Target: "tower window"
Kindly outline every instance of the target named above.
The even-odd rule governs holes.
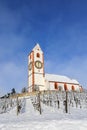
[[[40,54],[38,53],[35,55],[39,58],[40,58]]]
[[[58,89],[58,85],[56,81],[54,84],[54,88],[57,89]]]

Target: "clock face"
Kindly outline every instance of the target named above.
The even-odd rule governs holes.
[[[29,66],[29,70],[33,69],[32,68],[32,62],[30,62]]]
[[[39,69],[43,68],[42,67],[42,65],[41,61],[36,61],[35,63],[35,67]]]

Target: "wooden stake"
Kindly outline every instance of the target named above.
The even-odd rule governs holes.
[[[65,109],[66,113],[68,113],[68,92],[66,90],[66,98]]]
[[[40,96],[40,91],[38,94],[39,106],[39,110],[40,114],[42,114],[41,111],[41,107]]]

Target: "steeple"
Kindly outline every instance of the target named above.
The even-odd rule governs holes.
[[[28,56],[28,90],[29,92],[36,91],[38,87],[38,91],[39,90],[44,90],[44,55],[42,50],[41,49],[39,44],[37,43],[34,48],[33,48],[31,52]]]
[[[37,50],[42,51],[41,47],[40,47],[39,43],[36,43],[35,48],[34,46],[33,51]]]

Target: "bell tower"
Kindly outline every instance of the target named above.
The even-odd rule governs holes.
[[[28,56],[28,92],[36,91],[40,90],[40,91],[45,89],[44,86],[45,88],[44,83],[44,58],[43,53],[39,45],[40,44],[36,44],[36,45]]]

